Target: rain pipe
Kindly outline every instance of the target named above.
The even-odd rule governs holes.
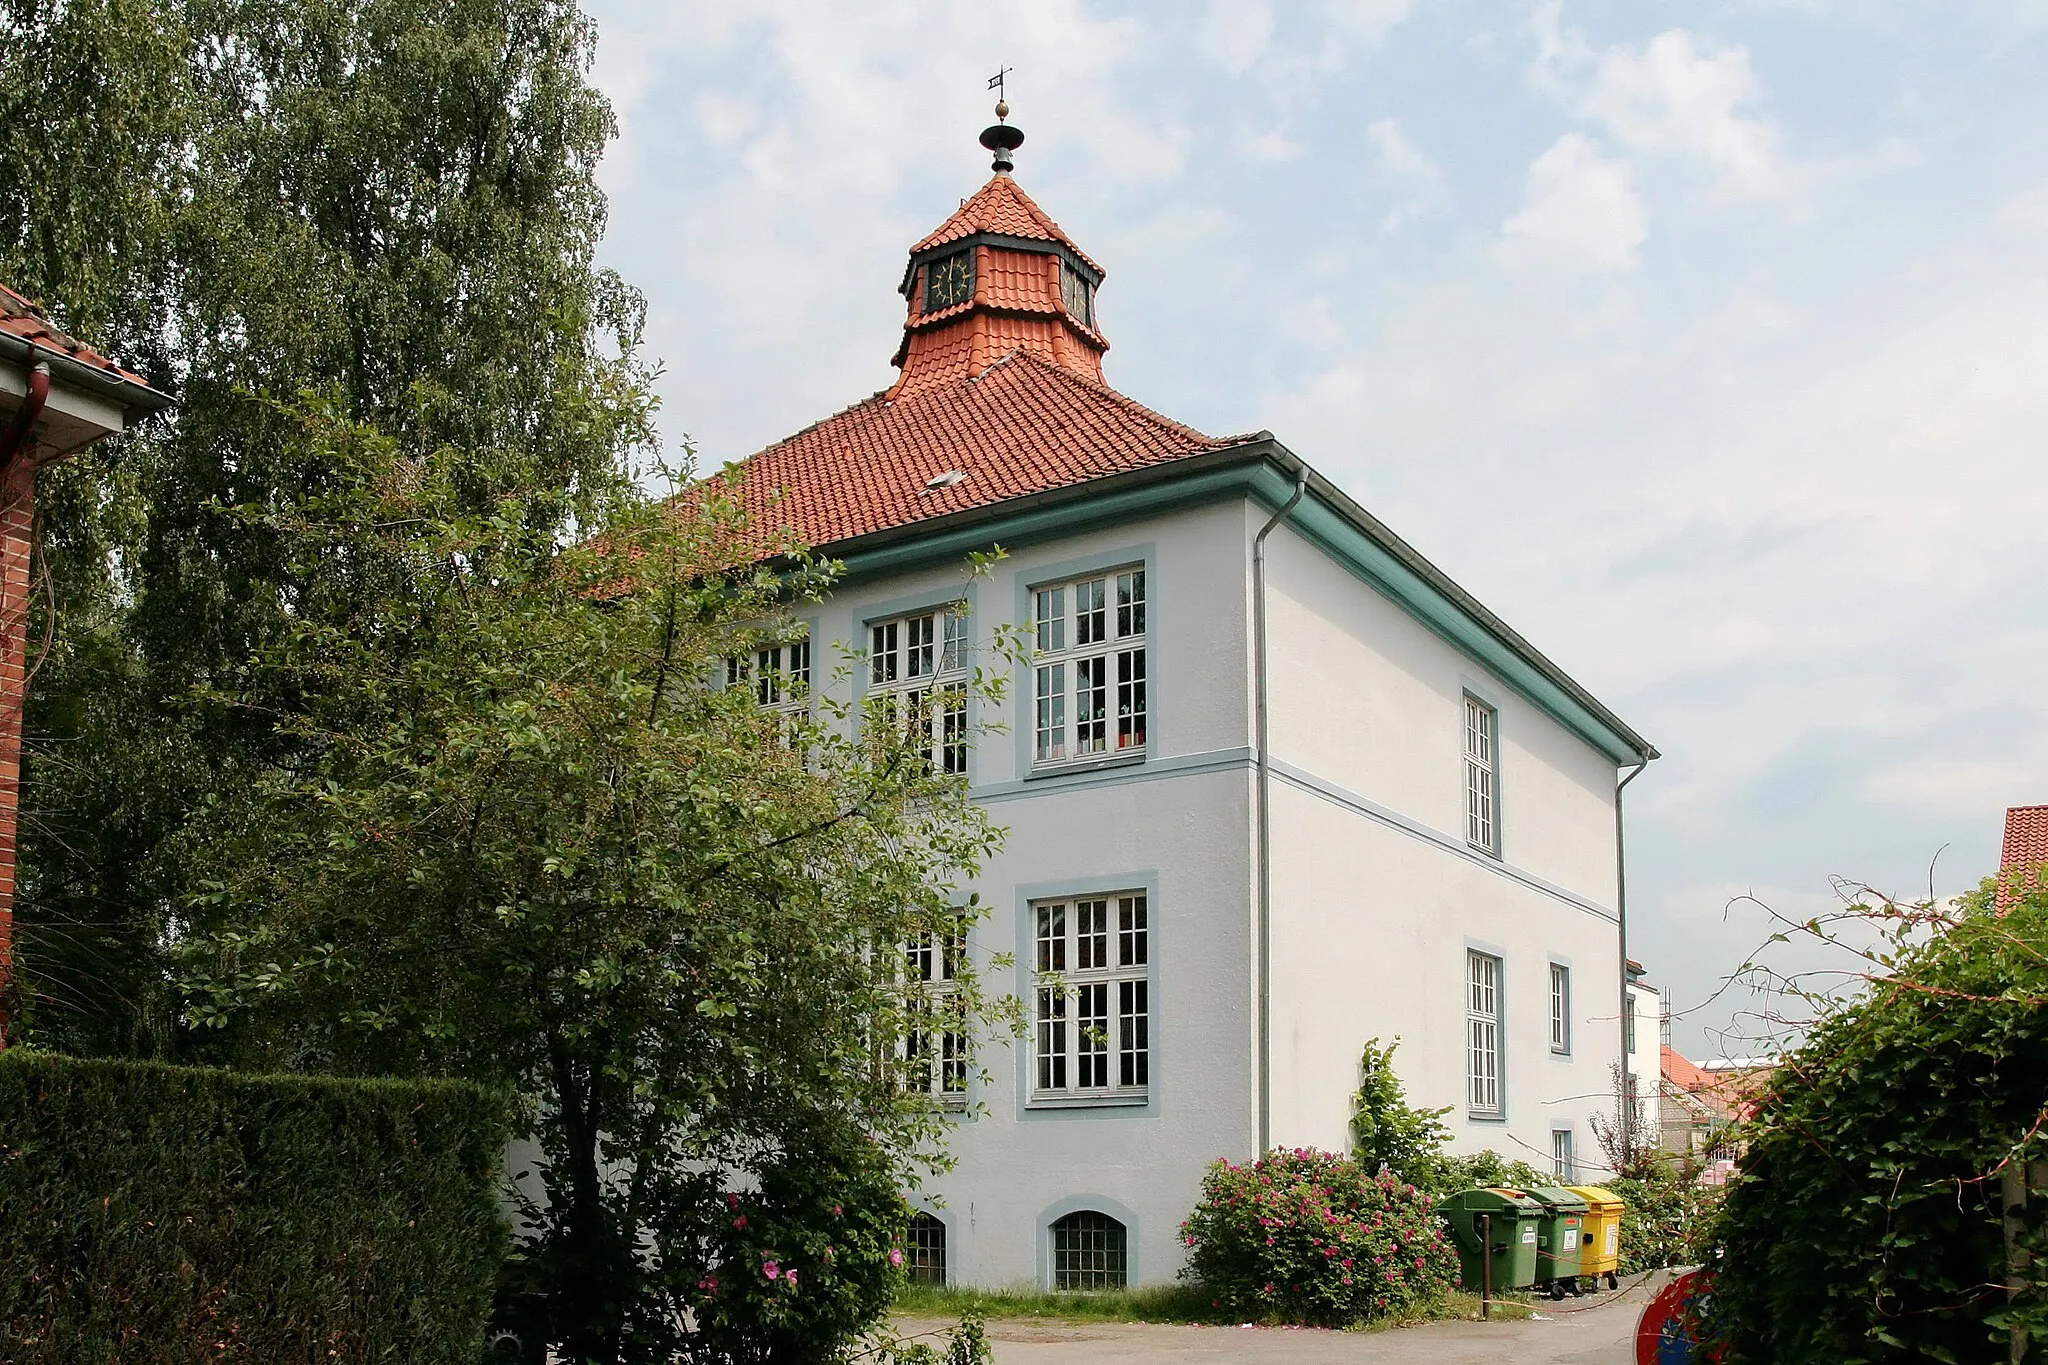
[[[1269,723],[1267,676],[1267,617],[1264,549],[1268,534],[1289,517],[1304,496],[1308,485],[1308,469],[1300,467],[1292,494],[1255,535],[1252,557],[1255,662],[1254,675],[1257,778],[1258,872],[1257,954],[1258,960],[1258,1154],[1262,1157],[1271,1145],[1271,873]]]
[[[1620,953],[1621,1063],[1619,1107],[1623,1154],[1632,1151],[1634,1118],[1634,1109],[1628,1044],[1633,1027],[1633,993],[1630,988],[1626,909],[1625,843],[1623,817],[1623,791],[1649,764],[1652,755],[1644,754],[1634,768],[1617,784],[1615,806],[1615,836],[1617,859],[1617,922]]]
[[[47,362],[38,362],[28,371],[26,394],[13,421],[0,441],[0,471],[10,467],[19,453],[27,444],[35,423],[43,413],[51,383],[51,370]]]

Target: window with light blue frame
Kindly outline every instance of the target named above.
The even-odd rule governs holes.
[[[1035,1098],[1100,1096],[1143,1100],[1151,1081],[1152,1025],[1149,972],[1151,951],[1148,895],[1136,891],[1074,896],[1032,903],[1033,1024],[1032,1093]]]
[[[873,708],[884,712],[894,723],[907,728],[934,769],[949,774],[963,774],[968,770],[967,681],[970,665],[967,605],[956,603],[868,622],[866,693]]]
[[[1148,590],[1145,567],[1133,566],[1034,585],[1031,591],[1031,757],[1034,770],[1128,755],[1141,756],[1146,749],[1150,708],[1147,636]]]

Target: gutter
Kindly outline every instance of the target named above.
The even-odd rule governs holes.
[[[1270,819],[1270,784],[1267,621],[1265,562],[1265,542],[1270,533],[1291,515],[1308,490],[1310,473],[1305,465],[1299,468],[1293,493],[1258,532],[1253,542],[1252,561],[1255,662],[1254,675],[1257,773],[1256,794],[1258,836],[1257,911],[1258,1155],[1263,1156],[1271,1147],[1271,995],[1272,885]]]
[[[79,361],[63,350],[44,346],[8,332],[0,331],[0,358],[11,360],[31,370],[40,365],[47,365],[55,381],[93,394],[119,406],[127,422],[164,410],[174,404],[171,396],[141,383]]]

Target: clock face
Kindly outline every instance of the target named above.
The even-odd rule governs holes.
[[[931,263],[927,268],[926,312],[937,311],[967,302],[973,294],[974,278],[972,250],[956,253]]]

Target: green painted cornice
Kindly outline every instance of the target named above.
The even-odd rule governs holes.
[[[961,559],[971,552],[1032,544],[1201,503],[1245,497],[1272,511],[1284,504],[1305,471],[1309,489],[1287,523],[1349,571],[1618,765],[1658,758],[1658,751],[1567,674],[1373,516],[1263,431],[1231,447],[818,547],[817,554],[845,565],[845,581],[859,581]]]

